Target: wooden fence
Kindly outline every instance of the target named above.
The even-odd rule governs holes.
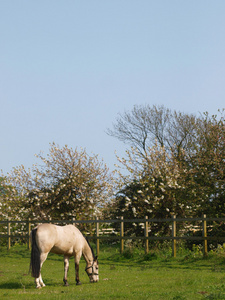
[[[10,220],[4,221],[0,221],[0,225],[4,225],[2,226],[8,229],[6,233],[0,233],[0,238],[7,238],[7,248],[10,249],[11,243],[12,238],[25,238],[27,241],[28,247],[30,250],[31,246],[29,237],[31,232],[31,227],[35,226],[41,223],[68,224],[72,224],[76,225],[83,224],[94,224],[95,226],[94,234],[87,237],[90,239],[94,239],[96,243],[96,251],[98,256],[100,250],[99,247],[99,240],[120,240],[120,250],[122,254],[124,250],[124,241],[128,239],[135,240],[144,240],[145,246],[145,253],[149,253],[149,241],[154,240],[171,240],[172,246],[172,253],[173,257],[176,257],[176,252],[177,240],[183,240],[202,241],[203,247],[203,253],[206,257],[208,246],[208,241],[225,241],[225,237],[218,237],[208,236],[207,232],[209,228],[207,225],[208,222],[225,222],[225,218],[207,218],[205,214],[200,218],[176,218],[176,216],[172,216],[172,218],[168,219],[149,219],[147,216],[143,219],[124,219],[122,216],[120,219],[108,220],[100,220],[97,218],[94,220],[68,220],[34,221],[35,220],[17,221]],[[187,222],[189,223],[200,222],[201,226],[202,236],[177,236],[177,222]],[[151,223],[170,223],[171,229],[171,235],[162,237],[149,235]],[[143,232],[144,232],[143,236],[125,236],[124,233],[125,232],[124,228],[126,223],[141,223],[144,228]],[[106,230],[100,229],[100,224],[107,224],[111,224],[116,223],[120,223],[120,232],[117,232],[112,235],[107,234]],[[12,230],[13,224],[21,224],[25,224],[26,230],[22,233],[15,233],[13,234]],[[209,226],[211,231],[212,227],[213,226]]]

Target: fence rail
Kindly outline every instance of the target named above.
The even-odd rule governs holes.
[[[94,235],[89,235],[88,238],[96,240],[96,251],[98,256],[100,251],[99,246],[99,240],[120,240],[120,248],[121,254],[124,250],[124,241],[128,239],[135,240],[145,240],[145,252],[148,253],[149,251],[149,241],[162,240],[171,240],[172,244],[172,253],[173,257],[176,257],[176,248],[178,240],[197,240],[202,241],[203,245],[203,253],[205,257],[207,255],[208,241],[217,241],[215,240],[225,241],[225,237],[215,237],[207,235],[207,222],[225,222],[225,218],[207,218],[205,214],[200,218],[178,218],[177,219],[175,215],[168,219],[151,219],[146,216],[144,219],[125,219],[122,217],[118,219],[101,220],[97,218],[94,220],[75,220],[73,217],[72,220],[45,220],[41,221],[29,220],[18,221],[10,220],[0,221],[0,225],[2,224],[6,229],[7,233],[0,233],[0,238],[7,238],[7,245],[8,251],[11,246],[11,242],[12,238],[26,238],[29,250],[31,247],[30,240],[31,226],[35,225],[42,223],[65,224],[95,224]],[[202,236],[177,236],[177,222],[187,222],[192,223],[197,221],[200,221],[202,225],[201,228]],[[151,223],[170,223],[171,227],[171,236],[153,236],[149,235],[149,228]],[[144,227],[144,236],[125,236],[124,231],[125,223],[141,223]],[[107,230],[100,230],[100,224],[108,224],[116,223],[120,223],[120,231],[115,235],[109,235],[111,230],[110,229],[107,235]],[[12,233],[12,224],[25,224],[27,230],[22,233]]]

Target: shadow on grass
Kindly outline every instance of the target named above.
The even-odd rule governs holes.
[[[18,289],[25,289],[23,288],[29,289],[35,287],[34,284],[35,283],[30,283],[25,285],[18,281],[19,282],[9,282],[1,283],[0,286],[0,290],[3,289],[7,289],[11,290]]]
[[[30,261],[31,251],[27,249],[23,249],[25,248],[22,246],[13,246],[8,252],[6,249],[2,250],[0,248],[1,257],[11,258],[16,259],[25,259],[29,261]],[[55,261],[62,261],[63,259],[63,255],[57,255],[49,252],[48,259]]]
[[[20,282],[7,282],[0,284],[0,291],[1,289],[16,290],[20,289],[32,290],[36,290],[35,284],[32,280],[29,284],[24,284]],[[62,284],[58,283],[48,282],[44,282],[46,283],[46,287],[61,287],[66,289],[67,287],[66,288],[62,282]],[[71,286],[73,285],[72,283]],[[44,287],[43,289],[45,289]],[[75,283],[74,284],[75,286]]]
[[[6,283],[0,284],[0,289],[21,289],[22,287],[21,283],[17,282],[9,282],[11,283]]]
[[[150,253],[147,255],[141,255],[143,256],[134,255],[133,257],[129,257],[117,253],[109,256],[101,260],[101,255],[99,258],[99,265],[109,266],[110,269],[113,264],[114,267],[118,266],[119,267],[129,267],[140,268],[141,270],[150,269],[161,270],[164,268],[170,269],[191,270],[195,271],[196,270],[206,270],[214,272],[225,272],[225,258],[212,255],[205,258],[201,257],[186,256],[174,258],[168,255],[164,257],[161,255],[157,255],[154,253]]]
[[[15,246],[15,247],[12,248],[8,251],[4,249],[3,251],[1,248],[0,253],[1,251],[1,257],[5,257],[10,258],[10,257],[15,258],[20,258],[25,259],[30,258],[30,251],[26,249],[20,247],[20,248]]]

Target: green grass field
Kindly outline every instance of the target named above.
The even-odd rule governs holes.
[[[182,254],[176,259],[170,258],[169,254],[163,253],[152,253],[146,256],[139,251],[134,254],[127,252],[122,256],[112,248],[106,248],[100,253],[99,260],[99,267],[100,281],[95,284],[89,284],[87,275],[84,270],[85,266],[84,260],[81,260],[80,269],[80,278],[82,282],[82,286],[75,286],[75,276],[73,259],[70,260],[69,283],[70,287],[64,287],[62,282],[63,274],[63,257],[55,255],[50,255],[44,264],[42,274],[46,287],[41,289],[36,289],[33,278],[28,274],[29,266],[30,253],[25,246],[13,246],[9,252],[4,248],[0,248],[0,299],[79,299],[139,299],[206,299],[225,299],[225,258],[223,253],[219,255],[210,255],[205,260],[200,255]]]

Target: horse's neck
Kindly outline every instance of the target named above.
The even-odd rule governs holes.
[[[85,260],[87,264],[92,262],[93,260],[93,256],[92,251],[86,240],[85,241],[82,253]]]

